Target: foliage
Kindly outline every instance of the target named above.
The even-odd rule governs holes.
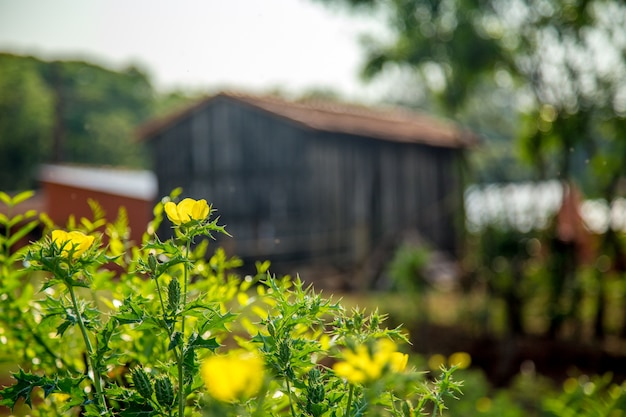
[[[12,191],[27,189],[32,186],[33,169],[46,158],[43,156],[51,152],[51,141],[53,121],[54,102],[52,94],[47,88],[37,70],[37,66],[31,61],[16,62],[0,54],[0,168],[0,184],[3,188]]]
[[[361,9],[376,10],[386,22],[391,36],[384,38],[367,37],[364,45],[368,57],[363,72],[368,78],[399,67],[417,75],[416,79],[437,98],[441,108],[448,116],[466,118],[474,128],[481,128],[490,144],[487,153],[493,151],[491,144],[503,132],[508,139],[518,137],[521,153],[533,164],[542,178],[577,178],[588,192],[598,192],[606,188],[614,174],[623,175],[624,148],[623,140],[626,112],[626,91],[621,81],[626,75],[626,43],[620,34],[625,24],[626,7],[622,1],[612,0],[317,0],[329,4],[346,4]],[[509,169],[500,180],[510,180],[516,177],[515,171]]]
[[[127,235],[123,218],[107,225],[95,207],[94,220],[81,219],[67,229],[45,223],[42,239],[17,250],[17,240],[40,223],[35,212],[0,217],[7,233],[2,238],[2,287],[0,355],[3,361],[15,367],[12,384],[0,390],[0,404],[15,410],[25,405],[31,415],[136,416],[297,416],[336,417],[370,415],[407,416],[440,415],[449,400],[459,395],[461,384],[452,378],[455,367],[442,369],[438,378],[428,379],[410,365],[402,346],[407,340],[401,328],[385,328],[381,314],[345,309],[339,303],[322,297],[296,277],[275,277],[268,272],[269,263],[257,263],[257,274],[241,278],[233,270],[242,263],[218,248],[212,256],[207,256],[208,236],[226,232],[212,216],[214,210],[204,201],[186,199],[174,204],[178,191],[155,207],[155,218],[148,230],[157,230],[166,217],[174,229],[174,237],[162,242],[155,233],[145,232],[142,247],[131,247],[122,237]],[[12,209],[33,194],[25,193],[12,197],[0,192],[0,199]],[[361,368],[369,373],[366,379],[351,378]],[[350,376],[335,370],[350,362]]]
[[[180,92],[156,93],[148,76],[140,70],[132,66],[121,70],[108,69],[91,63],[79,61],[50,61],[0,52],[0,188],[15,191],[26,189],[35,186],[36,170],[41,163],[74,163],[97,164],[136,167],[144,167],[148,164],[141,146],[134,138],[134,130],[139,123],[188,103],[198,96]]]
[[[409,244],[408,243],[400,246],[394,254],[388,268],[390,277],[393,283],[394,289],[400,292],[419,295],[423,293],[428,282],[425,269],[430,259],[431,254],[427,247]]]
[[[554,417],[577,416],[585,417],[608,416],[620,416],[626,406],[626,384],[614,381],[611,374],[596,376],[581,375],[568,377],[559,388],[555,383],[532,372],[521,372],[508,389],[493,389],[480,371],[472,369],[458,372],[465,382],[463,401],[451,402],[448,412],[450,416],[521,417]]]

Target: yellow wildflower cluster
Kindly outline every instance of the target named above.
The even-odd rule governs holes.
[[[210,212],[210,209],[207,201],[203,199],[199,200],[195,200],[190,198],[185,198],[177,204],[173,202],[168,202],[164,204],[164,209],[169,220],[176,225],[181,225],[193,221],[200,221],[206,219]]]
[[[386,371],[397,372],[403,372],[406,367],[408,359],[408,355],[397,351],[397,347],[395,343],[387,339],[381,339],[371,347],[364,345],[357,346],[355,350],[347,350],[343,352],[343,356],[344,360],[336,363],[333,367],[335,374],[346,379],[349,383],[356,384],[361,384],[374,381],[382,377]]]
[[[257,355],[252,354],[248,352],[232,352],[225,355],[217,355],[208,357],[203,363],[201,369],[201,376],[210,395],[219,401],[228,402],[250,398],[254,396],[260,389],[263,383],[264,377],[264,366],[263,359]]]
[[[78,258],[91,247],[95,239],[93,236],[86,235],[82,232],[76,231],[67,232],[63,230],[54,230],[51,234],[51,240],[57,247],[61,249],[61,255],[68,258],[70,255],[74,258]]]

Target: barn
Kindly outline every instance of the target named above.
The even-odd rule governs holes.
[[[141,170],[131,170],[122,168],[69,165],[44,164],[40,167],[39,178],[43,203],[40,210],[46,213],[55,224],[64,227],[72,216],[78,221],[82,218],[93,219],[93,214],[89,200],[96,202],[104,213],[107,221],[112,222],[117,218],[120,209],[124,208],[127,222],[130,230],[128,238],[135,244],[139,245],[142,241],[142,236],[153,217],[153,210],[157,189],[156,177],[151,171]]]
[[[138,130],[138,135],[151,152],[160,196],[168,195],[175,187],[182,187],[184,196],[207,199],[217,209],[221,221],[233,237],[221,240],[219,244],[245,260],[271,260],[275,273],[291,265],[318,264],[350,270],[365,263],[376,252],[410,232],[417,233],[434,247],[453,255],[457,253],[463,218],[463,190],[462,171],[464,150],[476,142],[476,137],[449,122],[399,108],[374,109],[361,106],[316,100],[292,101],[272,96],[259,96],[224,92],[209,97],[179,112],[147,123]]]

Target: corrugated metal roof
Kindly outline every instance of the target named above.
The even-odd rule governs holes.
[[[44,182],[65,185],[83,189],[87,189],[144,200],[151,201],[157,196],[157,179],[153,172],[145,170],[132,170],[117,168],[93,167],[62,165],[41,165],[39,179]]]
[[[210,97],[171,115],[148,122],[137,131],[137,136],[141,139],[149,139],[171,125],[185,118],[217,98],[231,99],[297,123],[310,129],[369,137],[383,140],[412,143],[420,143],[442,147],[463,147],[478,143],[478,137],[469,131],[461,129],[451,122],[398,107],[380,108],[371,108],[358,105],[318,100],[311,100],[295,102],[272,96],[257,96],[234,93],[221,93]]]

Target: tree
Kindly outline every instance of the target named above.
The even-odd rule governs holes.
[[[567,183],[576,179],[586,193],[611,201],[626,190],[619,188],[626,171],[626,83],[626,39],[623,35],[626,24],[626,3],[616,0],[317,0],[327,4],[342,4],[357,8],[373,9],[387,17],[393,40],[386,43],[370,38],[366,44],[367,60],[364,70],[365,77],[379,76],[392,66],[400,66],[418,74],[446,114],[455,117],[462,115],[475,97],[484,97],[485,88],[497,91],[506,86],[517,111],[517,129],[512,133],[517,137],[522,156],[536,168],[537,178],[558,178]],[[618,240],[607,234],[601,247],[618,256],[623,252],[617,245]],[[597,315],[602,318],[602,294],[600,290]],[[557,333],[559,323],[553,322],[550,328]],[[599,273],[598,279],[601,289],[603,279]],[[558,251],[558,243],[551,250]]]
[[[0,54],[0,186],[3,190],[16,191],[34,186],[33,178],[36,165],[44,160],[50,149],[49,143],[52,118],[53,99],[44,81],[39,75],[35,62],[30,60],[16,61]]]
[[[135,125],[146,119],[151,114],[154,100],[154,91],[147,76],[137,69],[132,67],[119,72],[81,61],[59,61],[49,62],[41,61],[39,69],[54,97],[55,109],[54,152],[50,159],[55,162],[75,162],[95,164],[126,164],[137,167],[146,163],[139,156],[138,145],[132,142],[132,131]],[[106,119],[114,125],[100,122]]]

